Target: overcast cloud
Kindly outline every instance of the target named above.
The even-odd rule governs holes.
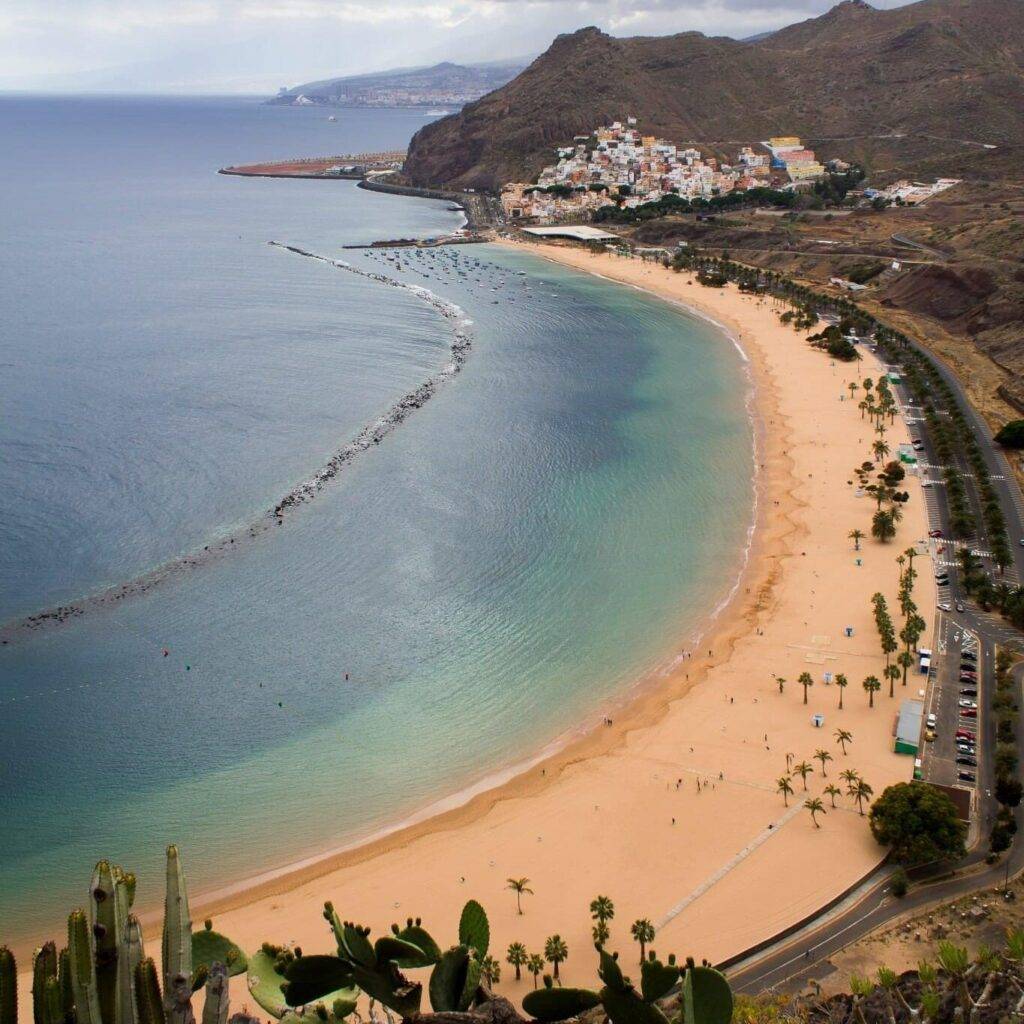
[[[88,91],[203,92],[267,92],[313,79],[445,60],[478,61],[523,57],[541,52],[558,33],[593,24],[615,35],[664,34],[692,29],[743,38],[827,11],[831,0],[422,0],[184,0],[0,0],[0,88]],[[876,6],[897,6],[901,0],[875,0]]]

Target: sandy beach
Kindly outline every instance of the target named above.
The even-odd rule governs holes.
[[[540,953],[546,936],[561,933],[571,952],[561,972],[567,985],[596,981],[588,903],[600,892],[616,902],[610,945],[628,961],[636,955],[628,925],[641,916],[656,923],[658,951],[722,960],[800,919],[866,874],[883,854],[852,801],[844,794],[815,827],[801,804],[852,767],[880,794],[886,785],[911,777],[912,759],[892,753],[894,719],[901,699],[919,695],[915,677],[890,700],[886,683],[871,709],[860,682],[883,668],[869,597],[881,590],[897,618],[897,555],[928,531],[922,493],[915,477],[906,480],[911,497],[893,543],[865,540],[858,554],[847,534],[856,527],[869,534],[873,501],[856,495],[851,469],[866,459],[875,434],[845,386],[879,374],[871,354],[855,365],[836,363],[779,320],[772,303],[728,289],[712,290],[654,264],[557,246],[531,245],[530,251],[688,306],[724,326],[751,360],[759,438],[758,519],[751,554],[733,601],[715,620],[697,650],[682,652],[673,670],[641,689],[639,698],[594,733],[497,789],[407,830],[211,902],[193,899],[193,918],[214,917],[216,927],[250,951],[266,940],[300,945],[306,953],[330,950],[330,934],[321,915],[323,900],[331,899],[342,916],[371,926],[376,934],[410,915],[421,916],[443,947],[454,940],[460,907],[470,896],[483,902],[491,918],[492,952],[501,959],[512,940]],[[805,793],[798,777],[787,809],[775,783],[787,768],[787,753],[814,766]],[[931,630],[935,600],[928,557],[923,555],[914,597]],[[506,964],[498,990],[514,999],[533,987],[528,975],[519,984]],[[521,917],[505,880],[525,875],[535,895],[526,896]],[[850,682],[838,711],[839,689],[824,682],[824,673],[845,673]],[[254,1007],[242,977],[233,980],[233,1005]],[[899,417],[885,435],[893,449],[908,436]],[[839,726],[854,734],[846,757],[833,737]],[[805,706],[797,677],[805,670],[815,678]],[[832,754],[825,778],[814,754],[819,748]],[[814,714],[825,716],[822,729],[811,725]],[[188,836],[179,838],[187,864]],[[780,695],[776,674],[789,681]]]

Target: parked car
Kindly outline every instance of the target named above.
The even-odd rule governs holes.
[[[963,718],[976,719],[978,714],[977,709],[960,709],[960,716]]]
[[[977,677],[977,671],[975,663],[968,661],[963,661],[960,666],[960,673]]]
[[[967,699],[961,699],[958,701],[959,707],[966,709],[977,709],[977,702]]]
[[[966,650],[961,652],[960,659],[975,662],[977,661],[977,655],[975,652]]]
[[[978,690],[971,688],[963,688],[959,691],[961,698],[966,698],[975,699],[978,695]]]
[[[974,773],[967,771],[961,771],[957,774],[960,781],[972,783],[976,782],[976,777]]]
[[[973,746],[965,745],[962,746],[958,745],[957,750],[960,755],[976,756],[976,750]]]
[[[935,728],[937,721],[937,716],[933,713],[928,713],[926,720],[926,724],[928,728]]]
[[[950,604],[942,602],[937,604],[938,609],[948,613],[952,611]]]
[[[965,607],[963,603],[958,601],[955,606],[958,613],[962,613],[965,611]]]
[[[942,530],[939,529],[929,530],[928,535],[931,538],[942,538],[943,534]]]
[[[960,740],[973,742],[976,738],[974,733],[965,729],[958,729],[955,734],[957,740]]]
[[[967,755],[959,755],[955,760],[958,765],[962,765],[970,767],[977,767],[977,758]]]

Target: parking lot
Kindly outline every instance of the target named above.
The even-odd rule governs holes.
[[[976,633],[960,626],[953,617],[940,611],[926,688],[925,709],[925,738],[921,769],[922,777],[933,783],[970,789],[975,787],[984,742],[978,717],[982,702],[983,656]]]

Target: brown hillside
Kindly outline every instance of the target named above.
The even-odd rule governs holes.
[[[939,147],[962,146],[963,141],[1004,146],[1024,142],[1024,0],[927,0],[890,10],[876,10],[860,0],[847,0],[825,14],[749,44],[693,32],[665,37],[613,38],[592,27],[557,38],[549,49],[511,82],[454,115],[423,127],[412,140],[405,173],[413,183],[495,188],[505,181],[534,177],[552,157],[552,149],[610,119],[635,115],[645,129],[677,141],[729,147],[784,132],[810,137],[823,153],[840,152],[882,163],[923,156]]]

